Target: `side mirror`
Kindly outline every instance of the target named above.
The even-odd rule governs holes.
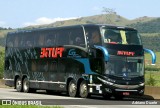
[[[107,63],[109,60],[109,55],[108,51],[105,47],[96,45],[93,46],[98,49],[100,49],[103,53],[104,55],[104,59]]]
[[[152,50],[144,48],[144,51],[151,54],[152,58],[152,65],[155,65],[156,61],[156,55]]]

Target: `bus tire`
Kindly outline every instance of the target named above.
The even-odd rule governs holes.
[[[85,98],[89,97],[88,89],[87,84],[85,80],[83,80],[80,85],[79,92],[80,97]]]
[[[76,97],[77,95],[77,86],[75,81],[73,80],[72,79],[69,83],[68,89],[68,93],[70,97]]]
[[[22,81],[20,77],[19,76],[16,80],[16,84],[14,85],[17,87],[15,87],[18,92],[22,92],[23,91],[22,86]]]
[[[23,80],[23,90],[25,93],[29,93],[30,92],[29,81],[27,77],[26,76]]]

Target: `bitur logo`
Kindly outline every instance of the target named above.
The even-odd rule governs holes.
[[[52,57],[53,58],[62,57],[63,55],[62,56],[64,49],[63,47],[58,47],[56,48],[41,48],[41,53],[40,58],[51,58]]]
[[[123,55],[130,56],[134,56],[135,54],[135,52],[125,51],[117,51],[117,55]]]

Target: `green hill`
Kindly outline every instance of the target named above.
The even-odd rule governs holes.
[[[160,33],[160,18],[156,18],[158,19],[154,19],[149,21],[143,22],[139,22],[128,25],[129,26],[133,27],[139,30],[139,32],[144,33]]]
[[[158,18],[148,17],[146,16],[138,18],[131,20],[128,19],[116,14],[116,13],[112,14],[104,14],[92,16],[84,17],[82,17],[75,19],[63,21],[58,21],[54,23],[44,25],[34,26],[30,26],[22,29],[26,29],[41,28],[51,27],[64,26],[72,25],[81,24],[110,24],[117,25],[126,26],[130,26],[137,25],[139,23],[145,23],[149,21],[153,22],[151,21]]]
[[[63,26],[73,25],[82,24],[109,24],[125,26],[133,27],[137,29],[141,34],[142,36],[142,40],[145,48],[149,48],[156,51],[160,51],[160,47],[159,43],[160,37],[160,16],[159,18],[153,17],[148,17],[146,16],[138,18],[131,20],[130,20],[119,15],[115,13],[111,14],[105,14],[90,16],[86,17],[82,17],[75,19],[63,21],[58,21],[54,23],[44,25],[34,26],[30,26],[23,28],[17,28],[20,30],[24,30],[40,28],[56,27]],[[0,46],[4,47],[5,41],[5,37],[7,33],[7,32],[11,31],[15,31],[11,29],[1,28],[0,26]]]
[[[86,17],[82,17],[75,19],[63,21],[58,21],[54,23],[44,25],[34,26],[30,26],[23,29],[27,29],[40,28],[49,27],[66,26],[70,25],[85,24],[110,24],[119,25],[123,25],[123,26],[127,24],[129,24],[130,21],[127,19],[119,15],[115,14],[106,14],[108,15],[104,14],[102,14],[100,15],[90,16]]]

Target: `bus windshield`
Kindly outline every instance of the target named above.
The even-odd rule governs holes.
[[[117,29],[113,28],[115,29],[111,28],[113,29],[109,28],[102,28],[102,31],[101,31],[104,38],[104,43],[115,44],[119,44],[134,45],[140,45],[142,44],[141,41],[140,37],[136,30],[128,29],[123,29],[115,28]]]
[[[144,66],[143,61],[143,57],[129,57],[115,56],[111,56],[110,61],[106,64],[105,69],[106,67],[105,72],[104,74],[109,75],[111,75],[119,77],[134,77],[143,76],[144,74],[144,69],[143,71]]]

